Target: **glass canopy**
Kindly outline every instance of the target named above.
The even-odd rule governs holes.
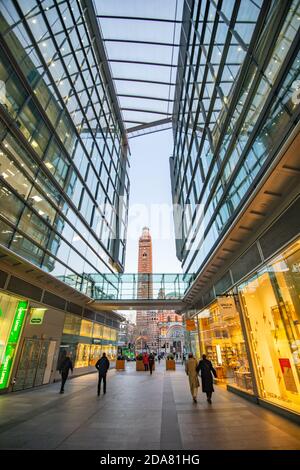
[[[151,133],[151,127],[161,130],[171,127],[178,58],[182,20],[183,0],[153,0],[149,2],[138,0],[94,0],[98,24],[106,50],[108,64],[110,68],[125,125],[129,137],[139,135],[141,130],[146,129]]]

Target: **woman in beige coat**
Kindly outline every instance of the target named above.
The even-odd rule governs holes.
[[[192,353],[189,353],[188,360],[185,367],[186,373],[188,375],[189,379],[190,388],[193,399],[194,402],[197,403],[197,395],[199,384],[198,374],[196,370],[197,366],[197,362]]]

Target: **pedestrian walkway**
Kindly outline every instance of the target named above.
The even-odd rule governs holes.
[[[97,397],[97,374],[86,375],[67,381],[64,395],[59,394],[60,384],[58,383],[25,392],[19,392],[0,396],[0,449],[146,449],[177,449],[300,449],[300,427],[278,416],[227,391],[221,387],[216,387],[212,405],[207,404],[204,394],[199,393],[198,405],[192,403],[187,379],[182,366],[178,364],[175,372],[166,372],[163,360],[153,374],[135,371],[135,363],[127,363],[125,372],[110,371],[108,375],[107,394]]]

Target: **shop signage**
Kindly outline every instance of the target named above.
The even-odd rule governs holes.
[[[92,341],[93,344],[102,344],[102,340],[101,339],[93,338]]]
[[[232,297],[222,297],[218,298],[218,304],[220,311],[220,313],[227,316],[228,315],[233,316],[236,314],[236,310],[234,298]]]
[[[33,325],[40,325],[43,323],[44,315],[47,309],[43,308],[31,308],[30,311],[30,324]]]
[[[4,356],[3,361],[0,368],[0,389],[6,388],[8,383],[13,361],[14,356],[17,345],[23,326],[28,304],[27,301],[20,301],[17,306],[12,326],[10,332],[9,338],[7,343]]]
[[[186,322],[186,330],[189,331],[195,331],[196,329],[196,325],[194,320],[192,319],[187,319]]]

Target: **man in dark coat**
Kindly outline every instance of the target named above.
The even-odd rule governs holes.
[[[205,354],[203,354],[202,359],[203,360],[200,360],[196,370],[197,370],[198,373],[201,372],[202,390],[203,393],[206,393],[208,403],[212,404],[211,398],[214,391],[213,384],[213,376],[217,377],[216,371],[215,370],[212,365],[211,361],[207,359]]]
[[[59,371],[61,375],[62,378],[61,385],[60,393],[63,394],[64,392],[64,386],[68,376],[70,369],[73,373],[73,365],[71,360],[69,354],[66,354],[65,358],[62,361],[60,365]]]
[[[106,393],[106,375],[110,365],[110,363],[106,356],[106,355],[105,351],[102,356],[97,362],[95,366],[98,371],[99,375],[98,382],[98,397],[100,394],[101,382],[103,379],[103,391],[105,395]]]
[[[152,375],[153,368],[155,361],[154,355],[152,352],[149,356],[148,361],[149,359],[149,365],[150,375]]]

